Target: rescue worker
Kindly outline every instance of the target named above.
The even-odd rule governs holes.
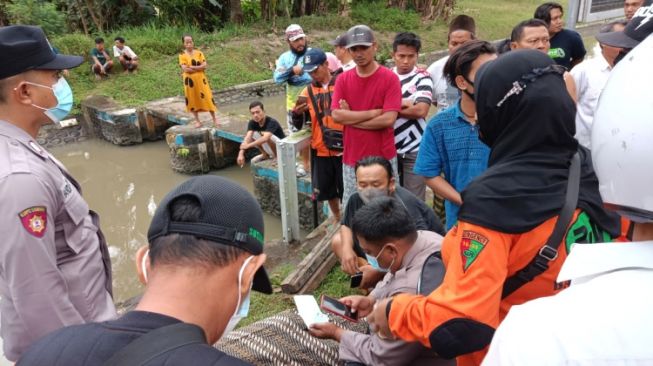
[[[575,139],[575,105],[565,88],[562,72],[546,54],[533,50],[516,50],[482,66],[475,77],[475,98],[481,140],[491,148],[488,170],[472,182],[463,193],[463,204],[460,210],[458,224],[449,231],[443,243],[442,255],[447,271],[442,285],[428,296],[401,295],[380,302],[368,320],[382,336],[420,342],[444,358],[457,357],[458,365],[478,365],[482,361],[496,328],[512,306],[535,298],[552,295],[560,290],[555,280],[572,242],[592,242],[609,240],[620,235],[620,218],[604,211],[588,150],[580,146]],[[558,250],[543,245],[552,234],[565,200],[571,160],[577,152],[579,156],[580,192],[576,205],[571,206],[570,225],[563,225]],[[537,260],[547,264],[543,272],[504,294],[504,282],[514,283],[513,276]],[[380,265],[388,265],[389,259],[382,254],[378,259]]]
[[[80,186],[59,162],[35,141],[40,128],[45,124],[58,123],[70,112],[73,102],[72,90],[61,75],[62,71],[79,66],[83,61],[83,57],[58,55],[53,52],[40,27],[18,25],[0,27],[0,198],[0,230],[3,234],[3,243],[0,247],[0,288],[1,332],[5,356],[11,361],[16,361],[24,350],[36,339],[64,326],[92,321],[110,320],[117,314],[112,300],[111,266],[106,243],[100,230],[98,215],[91,211],[81,195]]]
[[[585,245],[576,245],[560,271],[558,281],[571,281],[571,287],[557,295],[535,300],[513,308],[496,332],[484,365],[621,365],[628,364],[651,365],[653,361],[650,333],[653,328],[653,297],[648,289],[653,280],[653,164],[653,152],[653,104],[647,91],[653,83],[653,70],[650,66],[653,55],[653,37],[649,37],[615,68],[602,94],[593,123],[592,140],[592,156],[599,182],[599,189],[606,206],[633,221],[632,243]]]

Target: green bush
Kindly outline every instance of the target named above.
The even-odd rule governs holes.
[[[92,47],[94,47],[94,43],[93,39],[83,34],[77,33],[73,33],[71,34],[67,34],[51,38],[50,41],[54,47],[58,48],[59,52],[63,54],[82,55],[87,57]]]
[[[374,25],[372,30],[383,31],[392,31],[397,32],[415,30],[420,27],[420,15],[411,10],[402,10],[395,8],[388,8],[377,2],[375,3],[358,3],[352,7],[351,17],[355,24],[361,24]]]
[[[66,29],[65,19],[65,15],[61,12],[57,10],[55,4],[46,1],[36,0],[17,0],[6,5],[7,12],[11,23],[15,24],[36,25],[41,26],[47,35],[55,35],[63,33]]]

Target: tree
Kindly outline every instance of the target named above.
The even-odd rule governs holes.
[[[453,11],[455,4],[455,0],[414,0],[415,10],[420,13],[425,20],[442,19],[446,21],[451,15]]]
[[[229,19],[231,23],[236,24],[243,24],[244,20],[244,17],[241,4],[241,0],[229,0],[229,12],[230,14]]]
[[[42,28],[47,35],[58,34],[65,32],[65,15],[56,9],[55,4],[49,2],[37,0],[20,0],[13,3],[7,4],[6,8],[9,21],[14,24],[36,24],[42,27]]]

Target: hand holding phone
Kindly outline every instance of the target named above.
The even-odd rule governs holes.
[[[354,322],[358,322],[358,314],[352,311],[352,309],[343,303],[335,299],[325,295],[322,295],[320,301],[320,308],[325,311],[330,313],[341,317],[347,320]]]
[[[363,273],[361,272],[357,272],[357,273],[351,276],[351,280],[350,285],[351,288],[356,288],[360,287],[363,277]]]
[[[296,102],[295,107],[298,107],[303,105],[307,103],[308,102],[308,98],[305,96],[300,95],[299,97],[298,95]]]

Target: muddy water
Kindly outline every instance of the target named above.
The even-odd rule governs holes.
[[[128,147],[119,147],[100,140],[91,140],[50,150],[63,163],[82,186],[84,196],[90,207],[100,214],[101,226],[110,246],[114,275],[114,293],[116,302],[120,302],[140,293],[142,289],[135,276],[134,253],[139,247],[147,243],[146,236],[151,217],[159,202],[168,191],[189,177],[174,172],[169,168],[168,148],[164,142],[154,142]],[[247,166],[243,168],[233,167],[209,173],[229,178],[236,181],[253,193],[253,181]],[[281,223],[279,218],[265,213],[265,240],[281,238]]]
[[[249,106],[250,102],[256,100],[258,100],[262,102],[267,115],[277,120],[281,124],[282,128],[286,129],[286,118],[285,95],[280,96],[266,97],[252,100],[247,102],[236,103],[217,107],[223,113],[240,117],[246,121],[250,119]]]

